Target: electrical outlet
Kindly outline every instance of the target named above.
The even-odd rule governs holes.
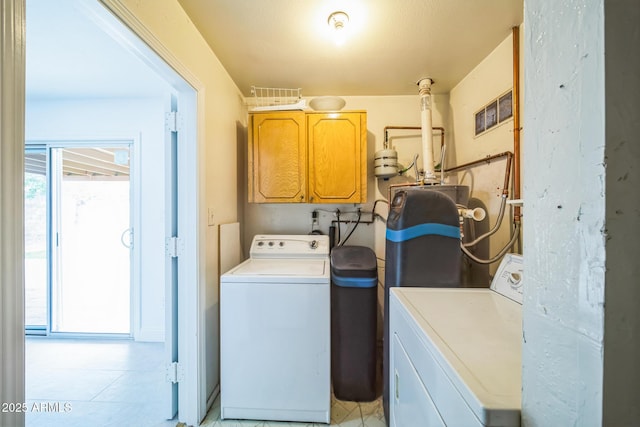
[[[208,208],[208,226],[214,226],[215,224],[215,220],[214,209],[212,208]]]

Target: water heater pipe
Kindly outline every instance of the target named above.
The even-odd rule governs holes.
[[[385,126],[384,131],[384,135],[383,150],[376,153],[376,159],[378,154],[385,150],[391,150],[392,148],[389,139],[389,130],[421,130],[423,127],[411,126]],[[445,162],[446,145],[445,144],[445,129],[442,127],[432,127],[432,130],[437,130],[441,132],[440,138],[441,152],[441,164],[440,183],[444,185],[444,172],[442,169]],[[417,171],[416,159],[415,158],[412,164],[401,172],[398,172],[401,174],[415,165]],[[416,181],[418,181],[418,185],[423,185],[423,183],[420,179],[418,173],[416,173]]]
[[[489,156],[457,166],[445,169],[443,170],[446,172],[455,172],[463,170],[477,166],[485,163],[490,164],[492,160],[499,159],[505,157],[507,158],[504,179],[503,190],[502,188],[503,197],[508,197],[509,191],[509,180],[510,176],[512,159],[514,156],[514,154],[508,151],[500,153]]]
[[[510,241],[502,248],[498,254],[491,258],[487,260],[481,259],[472,254],[468,248],[461,244],[461,249],[465,255],[474,261],[480,264],[491,264],[500,260],[512,247],[515,243],[519,235],[520,223],[515,223],[514,226]]]
[[[508,198],[509,190],[508,188],[513,154],[507,151],[507,152],[500,153],[457,166],[442,170],[445,172],[454,172],[474,167],[483,164],[490,164],[492,160],[507,157],[502,197],[505,199]],[[423,186],[424,184],[420,182],[414,183],[402,183],[390,185],[388,189],[387,200],[391,202],[393,191],[397,188],[404,187]]]
[[[385,126],[384,129],[384,136],[385,134],[383,145],[383,149],[387,149],[391,148],[389,144],[389,140],[388,133],[389,130],[420,130],[423,128],[416,126]],[[432,127],[433,130],[439,130],[441,133],[441,147],[445,145],[445,129],[442,127]]]
[[[422,145],[423,154],[424,182],[432,182],[436,181],[433,154],[432,118],[431,103],[431,88],[432,80],[429,78],[423,78],[417,82],[419,89],[421,113]]]

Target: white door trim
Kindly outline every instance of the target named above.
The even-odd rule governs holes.
[[[24,349],[25,336],[24,315],[24,245],[23,240],[24,220],[23,203],[25,90],[25,0],[6,1],[0,2],[0,93],[0,379],[0,402],[25,402]],[[7,412],[0,410],[0,425],[24,426],[25,421],[24,412],[16,410]]]
[[[166,80],[178,93],[178,109],[184,120],[178,136],[178,233],[184,244],[184,253],[179,257],[178,322],[178,342],[179,362],[184,371],[184,378],[179,385],[178,410],[179,421],[197,426],[206,414],[207,404],[204,356],[205,352],[203,314],[204,272],[205,262],[202,258],[206,248],[205,232],[201,228],[198,204],[204,197],[204,146],[204,115],[203,100],[204,86],[155,36],[147,27],[143,24],[118,0],[98,0],[127,27],[118,26],[104,20],[101,28],[109,32],[113,38],[136,55]],[[100,19],[99,13],[95,18]]]

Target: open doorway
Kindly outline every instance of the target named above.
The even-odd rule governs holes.
[[[46,282],[44,289],[27,285],[27,293],[39,292],[39,315],[28,315],[30,330],[46,336],[26,339],[26,397],[29,402],[61,401],[72,404],[73,410],[63,414],[27,414],[27,426],[102,423],[94,415],[98,412],[109,420],[126,418],[126,423],[158,425],[178,413],[179,392],[186,393],[191,377],[185,378],[178,363],[178,333],[177,284],[185,276],[194,277],[196,267],[177,253],[168,253],[167,242],[181,232],[180,244],[188,255],[195,239],[193,214],[195,195],[190,190],[196,177],[195,156],[188,153],[195,148],[195,91],[151,51],[96,1],[63,0],[58,2],[27,0],[27,75],[26,120],[27,158],[45,162],[40,174],[25,170],[26,175],[41,192],[34,195],[34,209],[40,208],[34,228],[33,248],[28,250],[40,266],[27,281]],[[41,354],[74,353],[55,367],[41,358]],[[91,158],[94,164],[77,174],[68,169]],[[98,172],[96,160],[107,161],[112,172]],[[184,106],[179,130],[175,110]],[[145,412],[141,403],[149,403],[154,410]],[[174,125],[169,127],[167,117],[174,117]],[[179,390],[177,384],[181,379],[187,384]],[[66,392],[76,389],[83,392],[73,395]],[[76,387],[70,380],[75,379],[83,383]],[[133,402],[138,410],[127,410]],[[147,392],[137,387],[146,383]],[[194,340],[182,345],[195,346]]]

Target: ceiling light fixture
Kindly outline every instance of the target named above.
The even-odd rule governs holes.
[[[339,45],[343,44],[345,39],[346,33],[346,28],[349,21],[349,16],[345,12],[341,11],[337,11],[330,14],[327,21],[329,26],[332,31],[335,42]]]

